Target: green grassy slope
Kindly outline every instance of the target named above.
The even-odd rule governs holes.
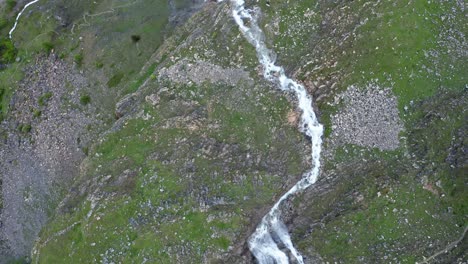
[[[366,149],[351,145],[338,149],[334,157],[326,161],[324,176],[332,174],[342,180],[334,189],[310,204],[301,199],[314,199],[312,195],[297,199],[296,203],[304,206],[299,213],[307,212],[294,228],[295,239],[303,252],[309,252],[311,256],[321,255],[323,261],[346,263],[379,262],[383,260],[390,262],[414,263],[437,252],[459,238],[467,224],[465,178],[466,162],[461,162],[466,154],[462,150],[466,140],[466,100],[467,70],[464,66],[466,59],[466,17],[459,3],[448,1],[359,1],[330,3],[325,1],[298,1],[286,4],[282,1],[270,1],[270,8],[262,1],[265,12],[264,24],[274,47],[281,52],[279,59],[290,71],[307,84],[317,81],[324,88],[315,95],[325,95],[318,103],[322,121],[327,125],[327,137],[331,134],[331,115],[340,111],[340,106],[329,106],[335,95],[352,85],[364,87],[369,83],[377,83],[382,87],[391,87],[398,100],[400,115],[405,124],[400,149],[390,152]],[[461,247],[439,257],[435,261],[452,262],[466,255],[466,248]],[[281,34],[273,31],[276,26]]]
[[[82,177],[53,220],[42,232],[32,259],[40,263],[63,261],[74,263],[105,261],[172,263],[176,260],[182,263],[218,262],[234,256],[229,252],[243,250],[247,236],[270,204],[306,170],[306,140],[295,128],[286,122],[288,112],[293,109],[293,104],[254,75],[254,80],[243,80],[235,86],[220,83],[182,84],[158,78],[155,68],[172,66],[171,56],[183,56],[190,59],[200,56],[203,50],[218,53],[217,62],[226,67],[238,60],[242,63],[257,60],[250,49],[245,57],[233,59],[225,51],[226,47],[211,39],[214,30],[220,38],[238,35],[237,28],[224,29],[225,24],[213,24],[214,18],[229,16],[226,6],[213,7],[196,15],[163,46],[142,71],[137,84],[145,83],[139,90],[138,115],[124,117],[120,127],[107,135],[90,149],[88,158],[84,163]],[[229,44],[230,52],[243,52],[242,37]],[[154,106],[144,98],[156,94],[160,102]],[[197,28],[197,39],[191,36]]]
[[[229,14],[228,4],[212,5],[189,20],[170,38],[163,38],[167,28],[169,7],[166,1],[139,1],[120,8],[120,1],[66,1],[57,6],[69,8],[67,20],[75,24],[65,26],[66,34],[51,32],[61,27],[44,13],[30,14],[38,23],[27,20],[17,30],[22,39],[17,45],[20,61],[0,74],[0,80],[7,78],[13,83],[21,78],[18,69],[38,52],[44,53],[53,46],[64,59],[88,71],[96,86],[90,87],[91,103],[100,102],[108,109],[123,95],[137,91],[135,113],[122,118],[108,134],[91,146],[80,177],[54,218],[41,233],[33,254],[33,261],[40,263],[83,263],[105,261],[123,262],[188,263],[240,261],[247,237],[270,205],[309,167],[307,159],[307,140],[291,125],[287,124],[287,116],[295,105],[283,95],[273,90],[257,76],[257,61],[253,49],[243,40]],[[310,191],[292,201],[294,218],[289,222],[295,242],[306,257],[320,256],[323,261],[342,263],[384,262],[413,263],[437,252],[458,238],[466,226],[466,167],[464,148],[466,140],[466,69],[462,66],[466,60],[466,17],[458,4],[452,1],[297,1],[257,1],[263,12],[262,21],[270,46],[279,53],[278,60],[293,75],[314,90],[321,119],[327,128],[327,140],[331,134],[331,116],[340,111],[340,106],[329,106],[335,95],[353,85],[363,87],[372,82],[391,89],[397,97],[400,116],[405,126],[399,149],[392,151],[382,151],[351,145],[341,146],[324,163],[323,176],[335,175],[329,192]],[[253,79],[234,86],[223,84],[182,84],[158,78],[158,71],[181,58],[208,60],[224,67],[245,68]],[[466,248],[459,247],[437,259],[449,263],[466,256]],[[156,94],[160,101],[154,106],[146,98]],[[97,100],[91,92],[97,87],[102,90]],[[187,2],[177,1],[175,7],[183,7]]]

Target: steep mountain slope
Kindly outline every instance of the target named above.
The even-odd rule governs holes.
[[[167,42],[148,63],[157,65],[153,73],[137,92],[125,98],[119,105],[132,104],[130,113],[123,115],[115,125],[113,132],[106,135],[101,143],[90,149],[89,159],[85,161],[86,171],[74,194],[68,197],[54,223],[44,230],[36,247],[38,262],[53,262],[62,259],[90,262],[97,260],[137,262],[147,260],[153,262],[210,262],[238,256],[229,256],[229,251],[243,252],[245,240],[255,226],[250,220],[258,221],[271,202],[294,182],[307,167],[306,139],[297,132],[293,124],[285,123],[288,111],[293,111],[293,105],[276,92],[255,73],[254,66],[248,72],[243,64],[255,64],[256,58],[252,52],[250,56],[227,56],[246,49],[243,38],[234,38],[238,34],[236,26],[223,23],[229,18],[230,10],[228,5],[213,5],[195,16]],[[220,37],[238,42],[226,47],[212,39],[213,30],[223,32]],[[65,241],[71,242],[69,250],[58,251]],[[77,235],[81,243],[74,244]]]
[[[0,80],[1,110],[0,175],[2,183],[0,249],[1,263],[15,260],[38,263],[254,263],[246,242],[265,213],[311,166],[310,141],[297,130],[299,114],[294,95],[279,91],[274,84],[263,79],[254,48],[244,39],[232,17],[229,0],[218,3],[186,0],[84,1],[51,0],[38,2],[23,15],[11,42],[5,39],[16,14],[26,2],[1,2]],[[303,83],[314,97],[321,122],[326,126],[320,181],[303,193],[288,200],[281,209],[294,243],[308,263],[415,263],[433,255],[427,262],[454,263],[466,261],[467,193],[466,189],[467,71],[465,66],[467,22],[464,2],[458,1],[348,1],[302,0],[292,1],[246,1],[261,9],[260,23],[266,34],[266,42],[288,74]]]
[[[87,154],[90,146],[108,128],[115,122],[115,103],[138,84],[138,72],[161,43],[165,35],[170,33],[176,24],[184,21],[199,5],[190,1],[179,1],[177,6],[171,6],[166,1],[154,2],[137,1],[127,5],[117,1],[41,1],[26,9],[12,35],[12,41],[4,38],[12,26],[16,14],[26,2],[7,1],[2,8],[1,39],[2,53],[0,84],[2,104],[1,115],[5,120],[1,126],[2,144],[0,150],[0,160],[2,187],[1,234],[0,238],[2,262],[12,257],[28,256],[39,231],[72,185],[80,170],[80,164]],[[122,20],[124,14],[133,18]],[[106,40],[97,37],[100,33]],[[148,11],[148,7],[159,11]],[[140,35],[139,41],[133,39]]]

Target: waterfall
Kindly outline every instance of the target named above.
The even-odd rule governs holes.
[[[313,167],[303,175],[300,181],[296,183],[293,187],[280,198],[271,209],[263,218],[261,222],[249,239],[248,244],[250,250],[260,264],[279,263],[289,263],[289,257],[284,251],[279,249],[278,243],[273,237],[280,241],[292,255],[297,263],[304,263],[303,258],[293,244],[290,236],[286,227],[281,220],[281,212],[280,208],[281,203],[289,197],[305,189],[316,182],[319,175],[321,147],[322,143],[323,127],[318,121],[312,107],[313,103],[311,97],[307,92],[304,86],[286,76],[284,68],[275,64],[276,57],[274,52],[266,47],[265,36],[258,23],[259,8],[247,9],[243,0],[230,0],[233,7],[232,13],[235,20],[238,25],[240,30],[249,43],[255,47],[258,59],[264,70],[263,74],[265,79],[277,84],[281,90],[293,92],[296,96],[298,101],[298,106],[302,112],[300,126],[301,132],[310,137],[312,145],[311,154],[313,163]]]

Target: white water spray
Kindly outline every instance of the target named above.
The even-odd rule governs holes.
[[[283,68],[274,64],[276,57],[273,51],[268,49],[264,41],[265,37],[263,32],[258,24],[258,15],[260,11],[258,8],[250,9],[245,9],[244,0],[231,0],[233,7],[233,16],[242,33],[248,41],[256,48],[257,56],[264,69],[264,77],[268,80],[279,84],[281,90],[294,92],[298,100],[298,106],[302,111],[300,130],[311,138],[312,146],[312,157],[313,165],[312,169],[304,174],[301,180],[279,199],[269,212],[262,220],[248,241],[249,248],[260,264],[279,263],[277,264],[289,263],[289,259],[285,252],[279,249],[278,245],[273,238],[274,237],[282,243],[298,263],[304,263],[303,258],[293,245],[287,229],[280,219],[281,213],[279,207],[283,201],[292,195],[305,189],[316,182],[319,174],[323,127],[318,121],[312,107],[312,99],[307,93],[304,87],[295,81],[287,77]]]
[[[16,28],[18,23],[19,19],[23,13],[29,6],[34,4],[40,0],[33,0],[24,6],[23,8],[18,14],[15,21],[14,25],[10,31],[9,32],[9,36],[10,40],[12,38],[12,34]]]

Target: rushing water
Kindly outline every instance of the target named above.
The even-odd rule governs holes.
[[[24,6],[23,8],[18,14],[15,21],[14,25],[10,31],[9,32],[9,36],[10,40],[12,38],[12,34],[16,28],[18,23],[19,19],[23,13],[29,6],[34,4],[40,0],[33,0]]]
[[[312,146],[311,152],[313,164],[312,169],[305,173],[300,181],[281,197],[264,217],[248,241],[249,248],[260,264],[279,263],[277,264],[289,263],[289,258],[287,254],[279,248],[279,244],[285,247],[294,258],[297,263],[304,263],[303,258],[294,246],[292,242],[286,226],[281,222],[280,204],[290,196],[305,189],[316,182],[319,174],[320,164],[320,156],[322,141],[323,127],[318,121],[312,107],[312,99],[303,86],[295,81],[287,77],[283,68],[275,64],[276,57],[274,52],[266,47],[264,34],[258,24],[258,15],[260,11],[258,8],[246,9],[244,0],[230,0],[233,7],[232,14],[246,40],[256,48],[258,59],[264,69],[264,77],[268,80],[278,84],[281,90],[294,92],[298,100],[298,106],[302,111],[300,128],[302,132],[311,138]],[[19,20],[25,9],[40,0],[34,0],[25,5],[21,12],[17,15],[15,23],[9,33],[10,40]]]
[[[292,91],[297,96],[298,106],[302,112],[300,128],[302,132],[311,138],[312,146],[311,152],[313,164],[312,169],[305,173],[300,181],[279,199],[269,212],[262,220],[248,241],[249,248],[259,263],[263,264],[276,263],[289,263],[289,258],[287,254],[278,247],[281,243],[293,257],[297,263],[304,263],[303,258],[294,246],[292,242],[286,226],[281,222],[280,204],[290,196],[305,189],[316,182],[319,174],[320,164],[320,156],[322,141],[323,127],[318,121],[312,107],[312,99],[303,86],[295,81],[287,77],[283,68],[274,64],[276,57],[273,51],[269,50],[265,43],[265,36],[258,24],[258,15],[260,11],[258,8],[248,9],[245,6],[244,0],[230,0],[233,7],[233,16],[241,31],[250,44],[256,48],[258,60],[262,65],[264,69],[264,77],[268,80],[278,84],[280,89],[286,91]]]

